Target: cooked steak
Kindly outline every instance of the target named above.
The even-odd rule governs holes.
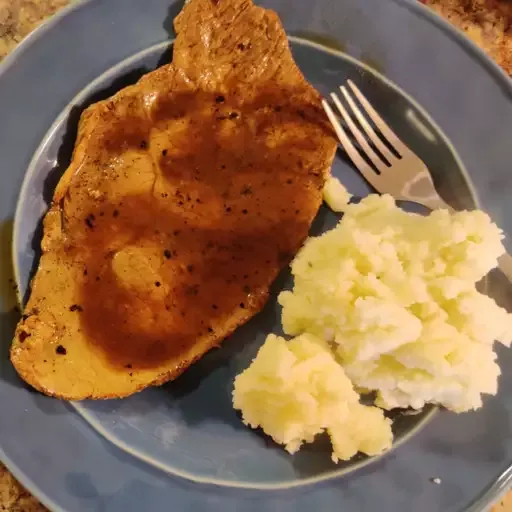
[[[136,85],[128,87],[109,99],[92,105],[82,115],[72,162],[60,181],[44,223],[42,255],[22,320],[17,327],[11,351],[12,362],[23,379],[45,394],[67,399],[122,397],[174,378],[261,309],[267,300],[270,284],[299,249],[320,206],[324,181],[333,159],[336,143],[321,108],[319,94],[307,83],[292,58],[283,29],[276,13],[253,5],[250,0],[190,0],[175,20],[177,36],[172,63],[144,76]]]

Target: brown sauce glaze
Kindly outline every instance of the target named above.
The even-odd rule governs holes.
[[[235,311],[246,310],[248,319],[260,305],[278,271],[293,257],[306,235],[319,203],[312,201],[302,203],[298,200],[318,191],[323,185],[322,170],[314,167],[318,142],[329,129],[318,106],[294,101],[293,91],[275,90],[258,97],[249,103],[225,93],[165,94],[155,100],[146,118],[135,114],[113,124],[101,143],[104,163],[114,181],[124,170],[115,166],[116,159],[128,150],[151,154],[155,180],[149,192],[130,194],[112,201],[107,192],[86,208],[79,208],[68,214],[68,247],[84,265],[83,279],[80,284],[79,303],[82,329],[91,343],[101,350],[113,365],[132,368],[151,368],[178,356],[204,335],[215,337],[218,326]]]

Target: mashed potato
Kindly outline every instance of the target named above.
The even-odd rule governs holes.
[[[327,431],[333,446],[332,461],[347,460],[360,451],[370,455],[376,455],[389,448],[392,443],[391,423],[378,408],[365,406],[359,403],[359,396],[354,390],[342,367],[337,363],[328,345],[312,335],[302,335],[288,342],[274,335],[269,335],[253,362],[243,373],[236,377],[233,394],[234,407],[242,411],[243,421],[254,429],[260,427],[279,444],[283,444],[288,452],[295,453],[304,442],[311,443],[318,434]]]
[[[278,299],[283,307],[282,320],[285,333],[294,336],[307,333],[317,336],[333,347],[347,375],[358,389],[377,391],[377,405],[384,408],[407,407],[419,408],[428,403],[436,403],[458,412],[481,407],[481,394],[496,394],[499,371],[493,349],[494,339],[509,345],[512,337],[512,316],[476,290],[475,283],[496,266],[498,257],[503,254],[502,233],[483,211],[465,211],[452,214],[445,210],[435,211],[428,216],[409,214],[398,208],[391,196],[370,195],[358,204],[346,204],[347,200],[337,186],[331,185],[326,197],[344,216],[336,228],[307,242],[291,265],[295,280],[293,291],[283,292]]]
[[[379,408],[363,406],[356,391],[377,391],[376,405],[385,409],[412,407],[418,409],[429,403],[439,404],[459,413],[482,406],[481,394],[496,394],[499,371],[493,346],[495,339],[509,346],[512,338],[512,316],[476,289],[475,284],[497,265],[497,259],[505,252],[502,242],[503,234],[484,212],[478,211],[453,213],[442,210],[423,216],[407,213],[398,208],[390,196],[370,195],[358,204],[348,204],[350,196],[337,180],[329,179],[324,190],[324,200],[336,211],[345,213],[337,227],[319,237],[309,239],[292,264],[294,289],[280,294],[283,327],[286,334],[297,337],[289,341],[270,334],[249,368],[236,378],[233,395],[234,407],[242,411],[243,421],[253,428],[260,427],[292,454],[321,433],[326,431],[332,440],[334,462],[349,459],[359,451],[373,456],[389,448],[392,441],[391,423]]]
[[[338,212],[342,212],[345,208],[349,202],[352,196],[348,192],[338,179],[333,177],[329,177],[326,181],[323,191],[323,199],[332,210]]]

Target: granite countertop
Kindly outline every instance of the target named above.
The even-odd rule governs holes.
[[[427,5],[461,29],[477,44],[489,54],[508,74],[512,76],[512,0],[418,0]],[[4,57],[27,35],[45,19],[69,3],[69,0],[0,0],[0,60]],[[8,512],[42,512],[47,510],[41,504],[19,485],[11,474],[0,464],[0,510]],[[493,512],[512,512],[512,491],[503,500],[494,507]]]
[[[428,5],[439,14],[461,29],[512,77],[512,0],[419,0],[423,3]]]

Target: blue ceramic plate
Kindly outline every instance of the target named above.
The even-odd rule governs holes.
[[[209,354],[172,384],[146,391],[125,400],[68,404],[36,394],[21,383],[8,361],[7,352],[16,318],[11,287],[14,278],[22,296],[26,292],[29,276],[38,255],[39,222],[57,180],[70,160],[79,113],[90,103],[111,95],[169,59],[172,42],[172,20],[183,4],[169,0],[91,0],[69,9],[31,36],[0,68],[0,154],[2,158],[0,210],[3,259],[0,271],[2,299],[0,389],[0,457],[31,491],[53,510],[137,512],[141,510],[284,511],[336,510],[381,511],[446,511],[481,510],[504,489],[510,477],[512,392],[511,354],[500,351],[502,371],[499,396],[487,399],[483,410],[459,416],[427,409],[417,416],[393,414],[396,449],[379,460],[360,458],[338,467],[330,463],[328,446],[322,439],[293,457],[243,425],[229,403],[233,376],[247,365],[268,333],[277,329],[280,310],[272,299],[263,312],[227,340],[222,349]],[[259,3],[278,11],[288,31],[295,59],[309,80],[324,94],[349,77],[356,81],[403,138],[427,162],[444,197],[455,206],[471,207],[480,202],[507,231],[512,233],[511,207],[505,205],[512,188],[509,164],[512,159],[512,89],[507,78],[472,45],[421,6],[402,0],[270,0]],[[332,170],[354,194],[365,195],[370,190],[340,154]],[[489,279],[489,292],[504,305],[512,298],[499,273]],[[331,226],[337,218],[322,209],[313,228],[317,232]],[[13,251],[15,276],[10,275],[9,252],[14,217]],[[291,284],[286,271],[276,282],[276,290]],[[441,478],[441,485],[432,484],[432,478]]]

